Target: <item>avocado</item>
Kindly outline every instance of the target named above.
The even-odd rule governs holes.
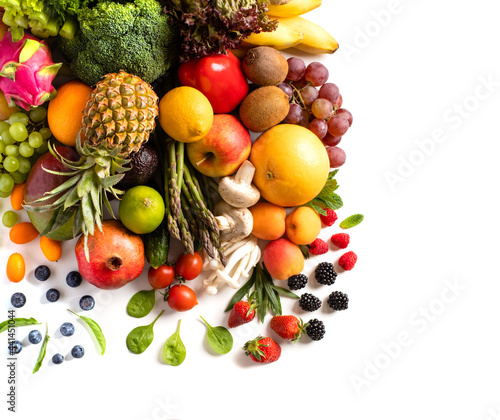
[[[117,188],[126,190],[135,186],[146,184],[153,176],[159,164],[159,155],[157,150],[151,143],[145,143],[138,151],[130,156],[131,160],[126,166],[131,168],[129,171],[125,172],[125,175],[116,186]]]

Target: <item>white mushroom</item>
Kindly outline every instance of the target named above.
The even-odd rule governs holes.
[[[243,162],[234,176],[225,176],[219,183],[218,190],[220,195],[223,200],[234,207],[241,208],[247,208],[252,206],[257,203],[260,198],[260,191],[251,183],[255,173],[255,166],[249,161],[247,160]]]
[[[220,237],[221,242],[236,242],[250,235],[253,227],[253,217],[251,212],[246,208],[236,208],[230,205],[223,200],[222,200],[215,204],[214,209],[215,218],[219,227]]]

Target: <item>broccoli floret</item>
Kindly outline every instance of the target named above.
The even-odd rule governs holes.
[[[102,1],[92,8],[86,7],[79,10],[76,14],[80,28],[73,39],[59,39],[62,53],[68,61],[71,69],[81,80],[90,85],[96,84],[105,74],[122,70],[134,74],[150,84],[169,69],[176,57],[176,32],[170,24],[168,16],[163,13],[160,3],[156,0],[136,0],[132,2],[122,3],[110,1]]]

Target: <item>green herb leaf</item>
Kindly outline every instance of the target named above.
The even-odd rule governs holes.
[[[97,322],[90,318],[85,316],[79,315],[68,309],[69,312],[75,315],[81,319],[89,327],[93,334],[101,349],[101,355],[104,355],[106,348],[106,341],[101,329]]]
[[[299,249],[301,250],[302,254],[306,260],[307,259],[311,257],[310,256],[309,249],[307,245],[298,245]]]
[[[232,349],[233,345],[233,338],[230,332],[226,328],[221,326],[213,327],[201,316],[199,317],[203,320],[207,327],[207,340],[210,346],[213,350],[219,354],[226,354]]]
[[[299,296],[296,294],[287,289],[277,286],[273,284],[272,286],[275,291],[284,296],[295,299],[299,299]]]
[[[163,350],[163,359],[166,364],[173,366],[177,366],[183,363],[185,359],[186,355],[186,350],[180,336],[180,330],[181,320],[179,320],[177,329],[175,333],[166,340]]]
[[[127,347],[132,353],[137,354],[143,353],[149,346],[152,342],[154,338],[154,334],[153,329],[154,325],[157,320],[162,314],[164,311],[163,309],[160,313],[151,324],[144,326],[140,326],[133,329],[128,335],[126,339],[126,343]]]
[[[42,324],[33,318],[13,318],[7,320],[0,323],[0,333],[4,332],[10,328],[22,327],[23,326],[37,325]]]
[[[131,316],[136,318],[140,318],[145,316],[149,314],[154,307],[155,303],[155,290],[154,289],[150,290],[143,290],[136,293],[132,296],[127,305],[127,313]]]
[[[256,272],[255,268],[252,274],[252,275],[248,281],[238,289],[238,290],[234,295],[228,304],[225,310],[225,312],[230,311],[237,302],[243,299],[243,298],[252,287],[254,285],[256,276]]]
[[[348,229],[358,225],[359,224],[363,221],[364,217],[362,214],[355,214],[350,216],[341,222],[339,226],[343,229]]]
[[[50,339],[50,338],[48,334],[48,324],[46,324],[46,332],[44,340],[40,349],[39,355],[36,362],[32,374],[36,373],[40,368],[45,357],[46,353],[47,346]]]
[[[339,187],[337,182],[334,178],[338,171],[339,170],[334,170],[329,173],[327,180],[325,184],[319,194],[312,200],[305,204],[305,205],[310,207],[314,209],[318,214],[323,215],[327,215],[325,208],[337,210],[343,206],[342,199],[335,192]]]

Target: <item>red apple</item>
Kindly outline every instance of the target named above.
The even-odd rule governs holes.
[[[186,144],[188,158],[194,167],[201,173],[210,177],[221,177],[229,175],[235,172],[238,168],[249,156],[251,148],[251,138],[248,131],[236,117],[228,114],[215,114],[212,126],[207,135],[200,140],[195,142]]]

